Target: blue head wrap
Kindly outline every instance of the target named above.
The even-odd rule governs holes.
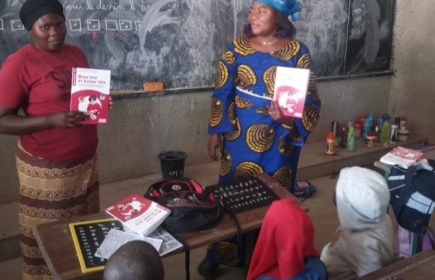
[[[289,17],[292,21],[296,21],[298,19],[299,15],[299,11],[301,10],[301,6],[297,0],[253,0],[253,2],[258,2],[263,3],[275,9]]]

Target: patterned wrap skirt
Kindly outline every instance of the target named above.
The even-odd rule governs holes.
[[[55,161],[42,159],[34,156],[25,151],[19,142],[16,154],[16,163],[20,186],[19,191],[20,195],[19,202],[19,234],[21,251],[24,263],[23,270],[23,279],[41,280],[52,279],[50,272],[34,237],[34,229],[37,225],[66,219],[76,216],[99,212],[99,182],[96,156],[78,161]]]

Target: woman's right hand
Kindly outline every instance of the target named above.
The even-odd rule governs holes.
[[[208,153],[211,158],[216,161],[221,157],[222,153],[222,142],[221,138],[219,134],[211,134],[208,143]]]
[[[51,115],[48,116],[49,120],[49,122],[51,122],[54,127],[63,128],[71,128],[84,126],[84,124],[77,122],[84,121],[85,121],[87,117],[85,113],[77,111],[72,111],[74,112],[62,112]]]
[[[0,106],[0,134],[19,135],[29,134],[52,128],[71,128],[84,126],[84,124],[78,122],[86,120],[87,118],[86,114],[82,112],[61,112],[49,115],[26,117],[18,114],[19,108],[8,108]]]

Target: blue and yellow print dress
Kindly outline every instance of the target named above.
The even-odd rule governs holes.
[[[302,119],[295,119],[292,126],[283,125],[272,120],[267,112],[273,95],[276,67],[280,66],[306,68],[310,68],[310,56],[308,48],[301,42],[293,40],[280,50],[269,53],[257,51],[251,46],[248,37],[242,36],[233,40],[219,63],[218,74],[212,100],[209,122],[208,134],[221,134],[223,138],[223,152],[221,162],[219,183],[223,183],[265,172],[273,177],[284,186],[288,187],[292,190],[296,173],[301,148],[304,144],[309,134],[318,122],[321,103],[318,97],[314,74],[311,72],[309,85]]]

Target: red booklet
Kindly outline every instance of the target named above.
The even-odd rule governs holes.
[[[107,123],[108,119],[111,70],[105,70],[85,68],[73,68],[72,75],[72,83],[70,109],[72,111],[80,111],[86,113],[87,119],[80,123],[89,124],[102,124]]]
[[[417,163],[424,158],[424,154],[422,151],[398,146],[394,147],[391,151],[380,158],[380,162],[389,165],[398,165],[398,166],[406,169],[411,166]]]
[[[286,116],[297,118],[302,118],[305,101],[308,87],[310,73],[309,69],[287,67],[277,66],[273,100],[278,102],[282,113]]]
[[[146,236],[153,232],[166,218],[171,212],[171,210],[163,206],[136,193],[132,193],[126,197],[107,208],[106,207],[106,212],[124,224],[124,225],[140,235]]]

